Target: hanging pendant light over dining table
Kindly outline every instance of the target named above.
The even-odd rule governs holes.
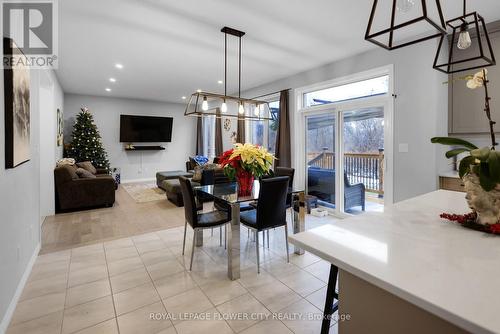
[[[241,98],[241,66],[242,62],[241,51],[241,39],[246,33],[229,27],[225,27],[220,30],[224,35],[224,94],[213,93],[202,91],[197,91],[190,96],[184,114],[186,116],[195,116],[200,117],[214,115],[217,117],[234,117],[243,120],[272,120],[268,102],[254,99]],[[237,37],[239,42],[238,53],[238,96],[231,96],[227,94],[227,41],[228,35]]]

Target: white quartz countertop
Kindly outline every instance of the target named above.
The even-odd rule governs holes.
[[[288,237],[290,242],[359,277],[421,308],[473,333],[500,333],[500,236],[494,236],[464,228],[443,220],[438,215],[443,212],[465,213],[470,211],[467,206],[464,193],[440,190],[389,206],[384,213],[369,213],[349,218]]]

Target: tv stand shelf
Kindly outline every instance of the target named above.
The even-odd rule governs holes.
[[[125,147],[126,152],[127,151],[154,151],[165,150],[165,147],[161,146],[129,146]]]

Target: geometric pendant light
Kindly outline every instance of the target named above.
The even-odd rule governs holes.
[[[484,19],[476,12],[466,13],[466,0],[463,0],[463,15],[446,22],[447,26],[452,29],[450,34],[441,38],[434,62],[434,69],[448,74],[491,66],[497,64],[495,58]],[[440,59],[446,59],[446,61],[440,61]]]
[[[272,120],[271,111],[269,107],[269,103],[265,101],[241,97],[241,65],[242,61],[241,52],[241,39],[246,33],[230,27],[224,27],[220,30],[224,35],[224,94],[201,91],[197,91],[190,96],[185,111],[184,115],[197,117],[214,116],[218,118],[222,117],[226,118],[230,117],[242,120],[260,121],[261,120]],[[238,38],[238,96],[231,96],[227,94],[227,67],[228,63],[227,56],[227,41],[229,35]]]
[[[445,35],[446,29],[441,7],[440,0],[374,0],[372,9],[365,36],[365,40],[369,41],[388,50],[393,50]]]

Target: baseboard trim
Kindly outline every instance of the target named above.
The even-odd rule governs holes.
[[[0,334],[4,334],[6,331],[9,325],[13,315],[18,302],[20,298],[27,281],[31,273],[34,264],[38,256],[41,246],[40,242],[36,247],[26,268],[20,280],[15,293],[12,299],[0,324]]]
[[[136,179],[122,180],[121,183],[123,184],[132,183],[145,182],[156,181],[156,179],[154,178],[146,178],[142,179]]]

